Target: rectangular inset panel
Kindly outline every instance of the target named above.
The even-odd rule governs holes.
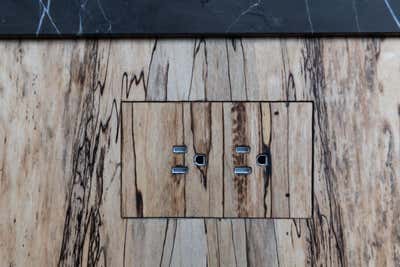
[[[225,192],[224,215],[228,217],[266,217],[270,204],[269,194],[270,196],[269,176],[267,172],[269,168],[256,165],[257,154],[268,153],[268,147],[265,146],[264,133],[268,135],[271,130],[270,125],[268,103],[251,103],[237,102],[235,103],[224,103],[224,116],[225,158],[224,162],[226,171],[224,178]],[[237,175],[232,171],[236,167],[251,167],[251,174],[247,175]],[[240,146],[248,146],[250,149],[249,153],[237,153],[236,148]]]
[[[223,103],[184,103],[185,144],[188,146],[188,150],[186,163],[190,170],[185,177],[186,184],[186,216],[191,217],[201,216],[208,217],[221,217],[223,205],[223,178],[224,174],[223,119]],[[205,166],[194,165],[195,155],[205,156]]]
[[[271,186],[275,189],[271,192],[272,214],[279,218],[285,218],[289,217],[290,209],[290,195],[289,174],[288,170],[289,166],[289,131],[288,133],[289,128],[288,107],[280,103],[271,103],[271,124],[274,128],[271,132],[271,141],[270,143],[271,155],[274,155],[272,161],[272,177]]]
[[[286,218],[306,218],[311,216],[312,178],[312,103],[226,102],[123,102],[122,107],[122,217],[213,217]],[[186,146],[185,153],[174,153],[173,146]],[[175,174],[171,171],[176,168],[185,173]]]
[[[147,103],[123,104],[123,122],[122,133],[123,137],[122,154],[122,190],[123,214],[134,217],[152,216],[184,216],[185,204],[184,187],[185,177],[171,174],[171,166],[177,166],[184,165],[184,158],[179,155],[172,154],[172,146],[183,144],[183,105],[163,103],[157,104]]]
[[[309,178],[312,173],[312,164],[308,164],[312,161],[312,132],[309,131],[312,129],[312,117],[313,109],[312,105],[305,105],[301,103],[290,103],[288,112],[289,128],[288,132],[289,136],[288,141],[289,161],[288,168],[289,184],[290,188],[289,192],[290,196],[290,210],[289,217],[298,218],[305,218],[311,216],[312,208],[312,180]],[[296,192],[310,192],[299,194]]]

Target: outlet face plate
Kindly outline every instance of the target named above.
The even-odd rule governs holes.
[[[152,217],[251,218],[311,218],[312,196],[312,119],[313,106],[311,102],[122,102],[122,131],[121,152],[122,170],[121,203],[122,217]],[[194,163],[196,155],[203,155],[207,165],[203,166]],[[171,170],[177,167],[187,167],[187,174],[173,174]],[[187,146],[187,153],[172,153],[175,146]],[[264,167],[257,162],[258,155],[265,155],[267,163]],[[249,168],[249,174],[235,174],[235,168]],[[245,153],[238,153],[237,148],[249,146],[250,150]]]

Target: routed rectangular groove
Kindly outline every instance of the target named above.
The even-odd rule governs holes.
[[[248,218],[309,218],[312,213],[312,120],[313,104],[308,102],[146,102],[122,102],[122,139],[121,144],[122,176],[121,205],[122,217],[177,217]],[[187,167],[187,174],[174,174],[170,171],[175,167]],[[186,146],[186,153],[173,153],[177,146]],[[248,172],[248,174],[235,173],[234,169]],[[199,161],[195,161],[196,155],[201,157]]]

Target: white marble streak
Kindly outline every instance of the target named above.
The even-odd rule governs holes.
[[[42,10],[42,11],[38,25],[36,31],[36,35],[40,34],[40,32],[45,16],[47,16],[50,22],[54,28],[58,35],[60,32],[51,15],[50,16],[50,12],[51,0],[48,0],[47,5],[47,6],[44,4],[42,0],[39,0],[39,5],[41,6]]]
[[[311,14],[308,1],[310,0],[305,0],[305,2],[307,14],[308,21],[310,25],[311,32],[314,33],[314,28],[313,23],[311,18]]]
[[[79,27],[77,33],[78,35],[82,35],[84,33],[84,29],[85,19],[89,17],[90,18],[91,17],[90,13],[92,13],[87,9],[87,5],[89,1],[90,0],[85,0],[80,4],[79,17]],[[112,30],[112,22],[107,15],[104,9],[100,0],[96,0],[96,4],[103,18],[108,26],[106,32],[111,34]],[[102,25],[97,25],[100,26]]]
[[[391,0],[384,0],[385,3],[391,15],[399,28],[400,28],[400,21],[398,17],[391,6],[390,1]]]
[[[245,10],[240,13],[236,18],[229,26],[226,31],[226,32],[230,32],[231,28],[238,23],[241,18],[245,15],[253,11],[253,10],[261,5],[261,0],[257,0],[257,2],[250,4],[250,6]]]
[[[83,32],[83,14],[86,10],[86,6],[89,0],[87,0],[83,1],[80,5],[79,16],[79,26],[78,33],[76,34],[81,35]]]
[[[358,32],[361,32],[359,21],[358,11],[356,3],[356,0],[352,0],[352,5],[355,17],[356,23],[357,28]]]
[[[108,32],[112,32],[112,25],[111,21],[106,14],[104,10],[100,1],[101,0],[97,0],[97,3],[100,10],[104,19],[107,21],[108,25],[107,33]]]

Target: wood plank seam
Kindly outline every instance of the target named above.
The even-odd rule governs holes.
[[[262,212],[258,215],[252,214],[254,215],[247,214],[247,209],[250,209],[249,203],[246,202],[249,196],[242,199],[240,196],[240,192],[246,192],[249,190],[246,186],[243,190],[237,187],[240,183],[236,183],[240,180],[236,180],[235,191],[239,192],[238,197],[237,203],[239,204],[238,209],[238,215],[233,216],[233,213],[226,215],[226,198],[225,194],[227,189],[225,184],[227,182],[223,182],[221,186],[222,196],[223,198],[221,203],[222,207],[222,213],[217,214],[213,215],[210,213],[211,209],[210,208],[213,202],[210,201],[210,192],[207,186],[209,178],[205,177],[210,167],[210,166],[200,168],[196,166],[192,168],[194,170],[184,176],[182,180],[183,184],[183,206],[184,208],[183,213],[183,217],[188,218],[235,218],[235,216],[253,218],[269,218],[267,217],[276,218],[298,218],[290,215],[290,182],[287,182],[287,192],[285,188],[285,193],[283,193],[284,201],[287,201],[287,208],[288,215],[281,215],[273,213],[273,208],[267,211],[269,205],[267,201],[268,200],[267,196],[269,195],[270,202],[271,207],[273,207],[273,203],[281,202],[283,200],[278,200],[274,201],[274,195],[266,192],[270,190],[274,193],[273,186],[273,179],[270,178],[274,173],[270,171],[272,167],[270,166],[275,166],[272,162],[268,168],[262,169],[255,165],[254,166],[254,172],[259,172],[262,178],[259,184],[263,187],[262,199],[263,199],[261,203],[254,207],[258,209],[262,208]],[[271,135],[266,132],[261,130],[264,126],[264,121],[263,117],[266,114],[270,114],[271,110],[271,104],[276,105],[285,104],[283,111],[286,111],[282,114],[288,114],[289,107],[289,103],[285,102],[264,102],[268,108],[264,109],[262,107],[262,102],[240,102],[241,101],[234,102],[205,102],[201,101],[185,102],[180,101],[176,102],[171,101],[165,102],[137,101],[133,102],[129,101],[123,101],[120,105],[129,104],[133,107],[136,104],[145,104],[149,105],[153,103],[158,105],[164,103],[174,104],[175,103],[180,105],[182,132],[185,140],[187,140],[183,142],[190,145],[191,149],[188,151],[194,151],[189,153],[190,157],[188,162],[185,162],[186,157],[183,157],[184,165],[191,165],[192,163],[190,160],[195,153],[199,152],[207,154],[210,156],[210,152],[215,148],[215,145],[211,146],[207,145],[200,151],[197,150],[195,143],[189,142],[188,144],[188,134],[194,138],[193,140],[198,140],[198,135],[194,127],[194,122],[200,122],[202,121],[209,126],[204,127],[203,123],[200,129],[209,129],[203,132],[207,134],[204,135],[208,144],[213,143],[213,127],[210,126],[215,123],[210,114],[215,114],[210,110],[219,110],[213,107],[219,103],[221,103],[221,108],[225,107],[228,108],[227,104],[235,103],[239,109],[232,107],[233,115],[238,110],[239,112],[244,114],[252,110],[258,113],[258,119],[254,120],[256,121],[260,128],[255,133],[257,133],[259,145],[257,145],[259,148],[257,153],[266,152],[270,155],[269,148],[270,144],[267,146],[264,145],[264,137],[271,143]],[[187,184],[192,179],[188,179],[193,171],[195,172],[196,169],[199,170],[199,177],[200,181],[203,186],[207,196],[208,200],[208,216],[204,214],[194,213],[187,214],[188,204],[187,197],[192,195],[188,191]],[[286,145],[284,147],[287,155],[286,160],[283,161],[286,165],[287,174],[283,176],[288,180],[290,176],[289,169],[289,151],[288,153],[289,132],[290,131],[286,130],[285,140]],[[194,118],[194,107],[201,107],[200,109],[196,108],[196,110],[203,110],[204,106],[208,110],[206,120],[201,119],[199,120]],[[248,128],[243,128],[244,130],[235,127],[238,125],[243,125],[242,121],[248,121],[241,114],[240,117],[234,118],[232,120],[240,123],[236,123],[233,130],[239,133],[246,133]],[[244,162],[243,160],[247,161],[247,155],[243,154],[237,154],[236,159],[237,157],[236,164],[234,160],[233,165],[241,166]],[[227,114],[232,114],[226,109],[225,115],[215,121],[219,121],[226,125],[225,121]],[[234,143],[239,144],[250,143],[241,139],[234,139]],[[236,155],[235,146],[231,146],[229,155]],[[305,206],[311,205],[312,199],[312,187],[311,192],[309,191],[310,196],[304,198],[310,200],[310,203]],[[271,120],[269,123],[272,126],[267,129],[271,130],[274,128],[271,118],[273,117],[268,115],[269,120]],[[283,126],[286,129],[290,128],[289,118]],[[225,154],[226,149],[222,149],[221,158],[226,162],[224,154]],[[159,218],[161,214],[158,216],[150,215],[146,215],[143,217],[150,218]],[[309,211],[304,214],[308,215],[301,215],[300,218],[307,218],[307,216],[311,216]],[[121,216],[123,218],[131,218],[129,214],[122,213]],[[312,114],[306,115],[305,119],[312,121]],[[225,174],[228,169],[228,174],[230,168],[227,169],[225,165],[222,169]],[[312,182],[313,176],[311,172],[308,179]],[[179,218],[178,216],[170,215],[169,214],[168,218]],[[312,123],[311,126],[310,139],[308,142],[311,142],[312,134]],[[293,102],[300,105],[303,103],[307,105],[307,102]],[[223,146],[226,146],[225,141],[226,138],[222,138]],[[308,161],[311,167],[313,158],[311,157],[309,161]],[[246,107],[240,103],[244,103],[251,109],[244,108]],[[278,111],[274,112],[275,116],[280,115]],[[226,126],[221,128],[224,130],[222,131],[226,133]],[[312,152],[312,147],[311,143],[309,143],[310,147],[309,148]],[[198,203],[198,202],[195,197],[194,203]],[[121,149],[121,153],[123,153],[124,149]],[[312,103],[308,102],[311,106],[312,108]],[[238,178],[243,179],[240,175]],[[189,114],[186,118],[185,114]],[[279,150],[275,153],[279,154]],[[251,158],[255,157],[255,153]],[[258,106],[253,106],[253,103]],[[186,124],[190,127],[185,127]],[[209,180],[214,182],[214,179]],[[187,109],[186,110],[185,105],[187,105]],[[200,112],[195,114],[201,114]],[[250,132],[248,134],[244,134],[244,136],[249,134]],[[225,178],[221,180],[225,181]],[[213,161],[211,159],[211,164]],[[223,134],[224,137],[226,134]],[[271,182],[268,180],[271,179]],[[240,137],[241,135],[237,135]]]

